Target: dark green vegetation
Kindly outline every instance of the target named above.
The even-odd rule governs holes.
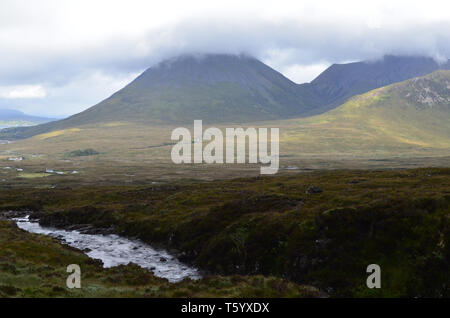
[[[317,297],[321,295],[314,287],[300,286],[286,280],[270,277],[254,276],[250,277],[238,276],[211,276],[198,281],[187,280],[171,285],[167,280],[156,277],[150,272],[132,264],[106,269],[102,268],[101,263],[91,259],[77,250],[60,244],[54,239],[45,236],[27,233],[19,229],[13,222],[0,220],[0,297]],[[81,289],[66,289],[66,281],[68,274],[65,267],[70,264],[78,264],[81,268]]]
[[[73,157],[88,156],[97,155],[100,153],[95,150],[91,148],[87,148],[89,149],[80,149],[72,151],[67,154],[68,157]]]
[[[310,83],[298,85],[263,63],[251,57],[227,55],[208,55],[204,56],[183,56],[165,61],[147,70],[128,85],[100,103],[80,113],[66,119],[34,127],[16,128],[6,129],[0,135],[0,139],[25,138],[44,133],[92,124],[112,122],[129,122],[154,125],[163,124],[168,125],[190,124],[197,118],[209,123],[240,123],[308,116],[323,113],[334,108],[351,97],[393,83],[428,74],[439,69],[450,69],[450,63],[440,65],[431,58],[419,57],[401,57],[387,56],[378,61],[369,61],[331,66]]]
[[[429,168],[423,169],[380,171],[343,171],[299,173],[288,176],[245,178],[223,181],[170,184],[166,185],[115,187],[78,187],[62,189],[1,190],[1,210],[32,210],[41,223],[62,227],[75,224],[92,224],[99,228],[113,226],[117,233],[178,250],[182,259],[217,274],[231,274],[275,276],[286,278],[297,283],[315,286],[333,296],[374,297],[449,297],[450,279],[450,168]],[[366,266],[373,263],[380,264],[382,271],[382,289],[370,290],[366,287]],[[312,187],[323,191],[311,191]]]

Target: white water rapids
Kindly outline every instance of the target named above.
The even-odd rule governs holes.
[[[28,232],[42,234],[57,238],[66,244],[86,252],[89,257],[103,261],[104,267],[111,267],[132,262],[144,268],[151,270],[156,276],[166,278],[171,282],[178,282],[185,278],[198,279],[202,277],[197,269],[182,263],[166,251],[162,250],[157,250],[145,243],[139,240],[132,240],[113,234],[104,235],[98,234],[85,234],[75,230],[71,231],[49,227],[42,227],[38,222],[30,221],[28,216],[21,218],[12,219],[17,223],[18,227]]]

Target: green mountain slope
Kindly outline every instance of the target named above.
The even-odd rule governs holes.
[[[377,89],[355,97],[337,108],[326,113],[312,117],[256,122],[235,125],[246,127],[278,127],[280,131],[280,171],[287,167],[308,168],[383,168],[440,165],[447,166],[450,155],[450,71],[438,71],[429,75]],[[173,143],[170,138],[174,125],[153,125],[137,122],[109,122],[55,130],[0,146],[0,159],[5,166],[25,169],[21,172],[11,169],[2,170],[3,179],[13,178],[18,182],[27,182],[31,179],[38,184],[48,177],[48,183],[61,176],[69,181],[78,176],[70,173],[75,170],[80,172],[79,176],[91,184],[108,180],[133,182],[139,178],[147,182],[161,179],[196,178],[215,179],[259,174],[260,165],[176,165],[171,162],[171,151]],[[42,174],[48,168],[66,172],[62,176]],[[92,148],[91,156],[72,156],[73,153],[83,153]],[[23,157],[24,161],[12,162],[9,157]],[[213,124],[223,130],[232,124]]]
[[[28,137],[36,134],[88,124],[116,121],[136,122],[157,124],[162,123],[178,124],[185,123],[192,123],[194,119],[201,119],[207,122],[246,122],[258,120],[267,120],[292,117],[301,114],[310,107],[303,101],[296,84],[258,60],[245,56],[221,55],[207,55],[205,56],[184,56],[163,62],[147,70],[127,86],[100,103],[83,112],[57,122],[32,128],[10,130],[11,137]]]
[[[251,120],[265,120],[291,116],[301,113],[306,107],[297,91],[297,85],[263,63],[253,58],[245,56],[219,55],[196,56],[185,56],[163,62],[157,66],[146,71],[129,85],[108,99],[72,119],[83,123],[118,119],[123,118],[134,121],[145,121],[177,123],[191,122],[195,119],[202,119],[207,122],[245,122]]]
[[[373,155],[379,152],[401,155],[401,152],[417,149],[425,150],[430,149],[450,150],[450,71],[437,71],[428,75],[383,87],[354,97],[339,107],[323,114],[304,119],[288,120],[282,125],[287,128],[283,140],[292,147],[308,153],[356,153]]]
[[[146,71],[128,85],[100,103],[80,113],[63,120],[37,126],[5,129],[0,134],[1,139],[18,139],[59,130],[69,129],[91,124],[97,125],[112,122],[124,122],[149,125],[182,125],[190,124],[196,119],[201,119],[206,123],[243,123],[310,116],[326,112],[353,96],[381,86],[428,74],[440,68],[450,68],[450,63],[440,65],[431,58],[421,57],[400,57],[386,56],[381,60],[373,62],[362,62],[331,66],[310,83],[298,85],[258,60],[247,56],[225,55],[214,55],[196,56],[188,55],[164,61]]]
[[[312,99],[319,104],[312,111],[317,114],[330,110],[343,103],[353,96],[367,92],[371,90],[413,78],[423,76],[431,73],[437,70],[450,70],[450,62],[440,64],[433,59],[428,57],[416,56],[392,56],[388,55],[379,60],[358,62],[345,64],[334,64],[331,66],[310,83],[300,85],[303,91],[309,91],[316,96]]]

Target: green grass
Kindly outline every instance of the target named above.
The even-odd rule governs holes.
[[[24,178],[28,179],[35,178],[41,178],[51,176],[51,174],[47,173],[27,173],[21,172],[18,174],[18,178]]]
[[[61,226],[90,223],[98,227],[114,227],[118,234],[139,238],[151,244],[158,244],[181,251],[183,259],[218,274],[235,275],[261,274],[265,276],[286,277],[300,284],[316,286],[334,296],[354,296],[412,297],[419,296],[440,297],[447,296],[449,257],[450,169],[424,169],[381,171],[340,171],[291,174],[287,176],[248,178],[209,182],[183,182],[152,186],[80,187],[65,189],[39,189],[3,190],[1,210],[34,210],[43,224]],[[373,263],[382,267],[383,289],[378,291],[370,291],[365,288],[366,266]],[[311,184],[324,190],[319,194],[307,194],[306,190]]]
[[[316,288],[305,286],[300,286],[286,280],[273,277],[251,276],[212,276],[196,281],[186,279],[180,283],[172,284],[164,279],[156,277],[150,272],[135,265],[123,265],[107,269],[103,268],[100,263],[89,258],[79,251],[60,244],[54,239],[44,236],[25,232],[19,229],[12,222],[0,220],[0,297],[317,297],[321,295]],[[65,268],[70,264],[78,264],[81,268],[81,289],[68,289],[65,284],[68,274]]]
[[[10,127],[27,126],[31,126],[39,124],[39,122],[35,122],[26,120],[0,120],[0,127]]]
[[[280,123],[281,127],[285,127],[282,137],[287,149],[300,149],[306,154],[348,154],[374,156],[380,155],[389,156],[433,153],[448,152],[450,148],[450,98],[447,87],[449,82],[450,71],[439,71],[424,77],[386,86],[352,98],[342,105],[324,114],[304,119],[289,120]],[[431,105],[424,101],[423,96],[433,96],[435,103]]]

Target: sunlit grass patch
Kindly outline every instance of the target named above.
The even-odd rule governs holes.
[[[127,123],[123,122],[110,122],[103,125],[105,127],[114,127],[127,125]]]
[[[41,139],[41,140],[59,136],[68,134],[81,131],[83,129],[77,128],[69,128],[71,129],[58,130],[47,133],[41,134],[36,136],[37,139]]]
[[[29,178],[27,179],[36,178],[40,178],[50,176],[52,175],[50,173],[46,173],[30,172],[20,172],[18,175],[19,178]]]

